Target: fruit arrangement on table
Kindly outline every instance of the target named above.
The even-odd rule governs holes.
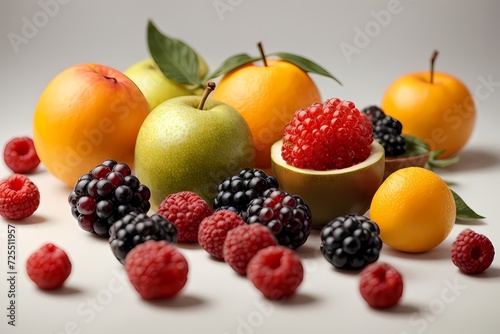
[[[82,230],[109,240],[110,254],[122,263],[132,285],[144,299],[172,298],[182,290],[188,280],[188,263],[176,243],[196,243],[216,261],[226,262],[238,275],[246,276],[267,299],[282,300],[291,299],[305,278],[303,264],[296,250],[304,244],[314,228],[320,230],[320,253],[338,270],[359,270],[361,296],[373,308],[385,308],[397,304],[403,293],[403,276],[397,269],[378,260],[384,244],[404,253],[431,251],[447,238],[457,219],[482,219],[433,170],[458,162],[458,154],[472,133],[476,110],[466,86],[450,75],[433,71],[437,52],[431,58],[431,70],[401,77],[389,87],[380,105],[371,105],[360,109],[352,102],[333,97],[323,100],[309,73],[323,75],[341,83],[325,69],[307,58],[283,52],[267,54],[259,42],[260,57],[238,54],[228,58],[212,73],[203,58],[184,42],[163,34],[149,21],[148,42],[151,57],[122,72],[105,65],[79,64],[64,70],[49,83],[41,95],[34,114],[33,135],[15,138],[4,147],[4,161],[15,174],[0,182],[0,213],[6,220],[21,220],[34,214],[40,204],[40,192],[28,176],[41,162],[56,179],[68,185],[68,208]],[[40,289],[59,289],[70,274],[72,265],[67,254],[48,240],[27,260],[27,273]],[[458,236],[450,251],[450,258],[464,273],[477,274],[491,266],[495,250],[488,238],[467,228]],[[217,88],[212,79],[222,76]]]

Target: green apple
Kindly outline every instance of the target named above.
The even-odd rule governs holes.
[[[174,97],[192,95],[202,95],[204,90],[199,88],[193,87],[175,82],[167,78],[160,69],[152,58],[145,59],[134,64],[124,71],[124,74],[128,76],[139,88],[146,98],[150,106],[151,110],[166,100]],[[198,74],[200,78],[206,75],[208,68],[206,62],[198,55],[199,65],[200,63]]]
[[[236,174],[242,169],[251,166],[254,158],[254,146],[250,129],[241,114],[229,105],[207,97],[216,84],[211,83],[203,96],[183,96],[170,99],[162,103],[152,110],[143,123],[138,134],[135,150],[135,173],[140,180],[150,188],[152,209],[156,211],[160,203],[170,194],[185,191],[195,192],[211,205],[216,194],[216,186],[228,177]]]

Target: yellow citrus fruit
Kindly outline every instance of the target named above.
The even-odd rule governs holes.
[[[112,159],[129,164],[133,168],[135,143],[141,124],[149,113],[149,104],[137,86],[127,77],[119,71],[104,65],[92,64],[80,64],[67,68],[49,82],[38,101],[33,119],[33,139],[38,156],[47,169],[56,177],[71,187],[74,186],[79,177],[107,159]]]
[[[456,219],[456,208],[453,196],[447,184],[435,173],[427,169],[419,167],[407,167],[394,172],[383,182],[373,197],[369,212],[370,218],[378,224],[382,241],[391,247],[406,252],[421,252],[431,250],[444,241],[451,231]]]
[[[254,167],[264,170],[269,173],[271,172],[271,146],[281,138],[285,127],[298,109],[305,108],[316,102],[322,102],[319,90],[307,73],[295,65],[285,61],[270,59],[265,66],[254,63],[244,65],[230,72],[223,77],[212,95],[213,98],[230,105],[242,114],[250,128],[254,142],[255,150]]]
[[[389,86],[384,95],[381,106],[385,113],[399,120],[403,126],[403,133],[416,136],[423,140],[430,146],[431,150],[446,150],[438,158],[444,158],[453,156],[465,146],[472,134],[476,116],[476,111],[473,99],[467,87],[454,76],[441,72],[434,72],[433,77],[433,83],[430,82],[430,72],[423,71],[405,75],[397,79]]]

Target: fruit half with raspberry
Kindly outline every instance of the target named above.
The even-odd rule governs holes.
[[[294,116],[284,130],[283,139],[272,145],[271,154],[273,175],[277,178],[280,188],[292,194],[299,195],[310,207],[313,214],[313,226],[319,228],[327,224],[332,218],[354,213],[363,215],[369,208],[371,199],[383,180],[385,161],[384,148],[372,136],[372,123],[368,116],[360,112],[353,102],[334,98],[321,103],[316,103],[307,108],[297,110]]]
[[[109,237],[109,229],[113,223],[133,211],[143,213],[147,213],[150,208],[150,189],[145,185],[141,184],[138,178],[132,174],[131,168],[126,163],[120,163],[110,159],[95,167],[87,174],[82,175],[76,184],[68,199],[72,214],[82,229],[103,237]]]

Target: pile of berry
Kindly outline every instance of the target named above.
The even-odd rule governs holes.
[[[378,106],[370,106],[363,109],[362,113],[366,114],[371,121],[373,126],[373,138],[383,146],[385,151],[385,155],[389,157],[403,155],[406,151],[406,142],[402,135],[402,126],[401,122],[394,118],[385,114]]]
[[[247,224],[259,223],[267,226],[274,234],[280,245],[295,249],[305,243],[311,232],[312,226],[312,214],[310,208],[299,196],[290,194],[285,191],[278,189],[279,185],[277,180],[272,176],[268,176],[263,170],[247,169],[242,170],[239,174],[229,177],[217,186],[217,194],[213,205],[215,210],[226,209],[237,212]]]
[[[113,223],[127,214],[133,211],[147,213],[150,208],[150,191],[148,187],[140,183],[137,177],[133,175],[129,166],[124,163],[118,163],[113,160],[106,160],[102,164],[95,167],[88,173],[80,177],[68,198],[72,213],[81,228],[86,231],[105,237],[109,237],[109,229]]]
[[[372,122],[356,108],[353,102],[332,98],[323,103],[316,103],[308,108],[298,110],[284,130],[282,149],[282,157],[287,163],[297,168],[319,170],[342,169],[364,161],[371,154],[372,132]]]

